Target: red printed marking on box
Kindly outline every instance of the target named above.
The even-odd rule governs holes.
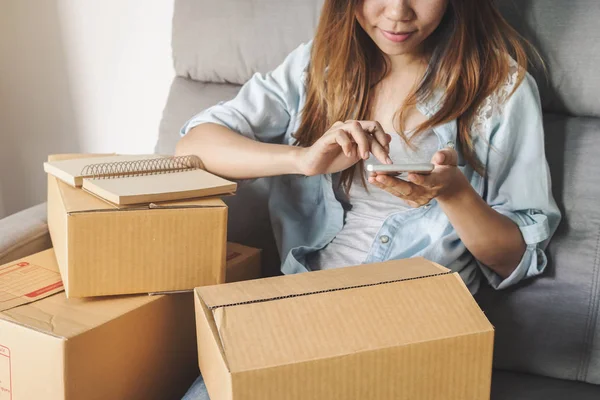
[[[11,357],[11,353],[9,348],[5,346],[0,345],[0,365],[0,400],[12,400],[12,380]]]
[[[26,297],[33,298],[63,286],[63,282],[61,281],[36,290],[27,294],[25,294]]]
[[[229,261],[241,255],[241,253],[233,251],[229,251],[226,258],[226,261]]]

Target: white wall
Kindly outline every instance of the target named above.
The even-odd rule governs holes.
[[[158,126],[173,75],[170,42],[173,0],[0,0],[0,217],[44,201],[46,194],[45,176],[42,169],[42,163],[49,153],[91,152],[152,153],[158,132]]]

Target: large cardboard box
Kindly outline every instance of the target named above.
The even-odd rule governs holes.
[[[195,295],[199,364],[212,400],[298,400],[311,399],[378,400],[423,399],[460,400],[489,399],[490,393],[494,330],[458,275],[422,258],[412,259],[220,285],[195,289]]]
[[[95,299],[66,299],[64,292],[51,294],[62,289],[53,249],[43,252],[0,267],[1,305],[0,318],[0,399],[5,400],[179,400],[198,374],[192,293],[154,296],[143,295],[110,297]]]
[[[81,297],[186,290],[190,290],[198,286],[225,283],[225,262],[227,219],[227,206],[220,198],[214,198],[120,207],[92,195],[78,188],[71,187],[49,174],[48,179],[48,223],[67,297]],[[58,156],[49,160],[64,159]]]

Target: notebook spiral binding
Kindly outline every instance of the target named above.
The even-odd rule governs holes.
[[[83,178],[104,179],[150,175],[179,172],[191,170],[202,169],[203,165],[199,157],[192,155],[187,156],[167,157],[159,157],[150,159],[130,161],[123,161],[107,163],[90,164],[83,168],[81,174]]]

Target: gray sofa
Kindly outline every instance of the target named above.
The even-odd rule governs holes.
[[[547,153],[552,172],[555,196],[564,214],[564,219],[548,249],[551,262],[547,272],[541,278],[526,282],[519,287],[497,292],[485,286],[476,297],[496,329],[496,340],[492,400],[600,399],[600,269],[600,102],[596,98],[600,92],[600,0],[499,0],[503,12],[515,26],[539,48],[548,63],[549,80],[537,75],[545,111]],[[256,71],[266,72],[280,63],[288,52],[313,36],[322,0],[230,0],[215,2],[208,0],[175,0],[173,54],[177,73],[165,108],[156,149],[157,153],[172,153],[182,124],[194,113],[215,103],[234,97],[240,86]],[[258,180],[241,188],[237,196],[226,199],[230,208],[229,239],[266,249],[265,275],[276,273],[278,261],[266,210],[265,195],[268,190],[268,181]],[[0,220],[0,263],[49,247],[44,204]]]

